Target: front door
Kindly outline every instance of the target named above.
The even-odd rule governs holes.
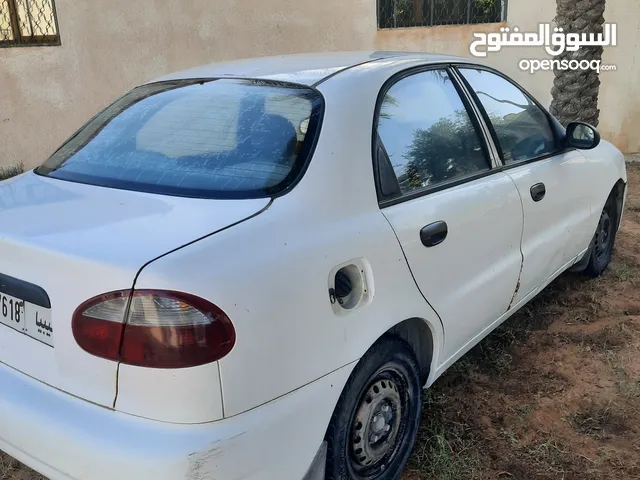
[[[591,207],[590,167],[584,156],[578,151],[563,151],[551,125],[549,115],[524,91],[507,79],[488,70],[475,68],[459,68],[460,72],[474,92],[479,103],[486,113],[487,120],[493,129],[496,142],[504,167],[503,171],[513,179],[521,195],[524,214],[524,225],[522,241],[523,267],[519,288],[514,300],[515,305],[563,270],[586,248],[593,233],[590,229]]]
[[[463,102],[446,69],[432,69],[402,77],[388,89],[381,103],[377,126],[377,133],[381,144],[377,150],[390,168],[385,169],[378,158],[378,174],[387,177],[378,181],[382,211],[396,233],[416,282],[425,298],[438,313],[443,323],[446,338],[441,361],[447,360],[464,350],[466,346],[507,311],[518,281],[521,265],[520,243],[523,225],[521,200],[516,187],[508,175],[491,169],[484,141],[478,131],[477,123]]]

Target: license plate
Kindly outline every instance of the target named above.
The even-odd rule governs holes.
[[[10,327],[50,346],[53,346],[53,326],[51,318],[51,310],[47,308],[24,301],[0,292],[0,323]]]

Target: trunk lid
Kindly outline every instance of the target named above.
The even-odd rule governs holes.
[[[31,296],[27,295],[24,315],[37,310],[46,316],[43,324],[53,331],[50,342],[24,330],[26,318],[10,327],[0,321],[0,361],[30,376],[59,389],[102,405],[112,407],[116,392],[117,363],[89,355],[76,344],[71,329],[71,318],[76,308],[87,299],[110,291],[131,288],[137,273],[144,264],[172,250],[255,215],[269,204],[270,199],[232,200],[218,200],[175,197],[93,186],[47,178],[30,172],[0,183],[0,292],[8,301],[26,291],[19,286],[31,283]],[[33,294],[39,287],[50,299],[50,309],[29,303],[43,297]]]

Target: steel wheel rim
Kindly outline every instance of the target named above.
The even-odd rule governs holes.
[[[594,249],[595,260],[599,263],[606,259],[607,256],[610,252],[612,244],[613,230],[612,232],[613,223],[609,214],[605,209],[601,215],[596,234]]]
[[[394,461],[407,431],[406,418],[409,406],[408,386],[401,373],[391,367],[381,371],[369,382],[356,408],[349,432],[348,456],[351,469],[357,478],[366,479],[374,479],[387,470]]]

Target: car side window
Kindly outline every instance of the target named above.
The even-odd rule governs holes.
[[[495,131],[504,162],[509,163],[524,161],[554,153],[557,149],[556,140],[548,116],[528,95],[515,85],[500,76],[485,70],[466,68],[461,68],[460,71],[476,95],[485,111]]]
[[[430,70],[411,75],[400,80],[388,89],[382,101],[378,118],[377,132],[385,148],[403,194],[407,194],[433,185],[491,169],[483,145],[469,114],[446,70]]]

